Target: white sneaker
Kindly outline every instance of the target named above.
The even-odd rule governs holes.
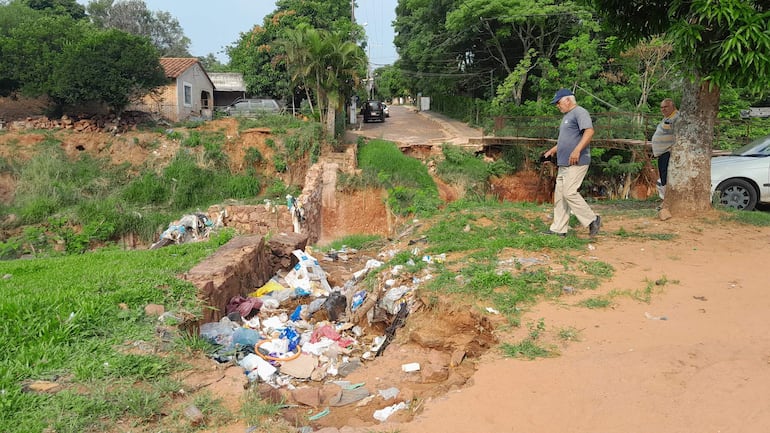
[[[666,186],[662,185],[660,179],[658,179],[656,183],[657,190],[658,194],[661,199],[664,199]]]

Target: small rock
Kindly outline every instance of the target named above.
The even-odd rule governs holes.
[[[321,399],[320,393],[318,388],[310,387],[302,387],[291,390],[291,395],[294,400],[299,403],[307,406],[314,407],[319,407]]]
[[[194,405],[190,405],[185,409],[184,414],[187,419],[190,420],[191,424],[195,426],[200,425],[204,420],[204,416],[200,409]]]
[[[23,386],[23,390],[27,392],[42,393],[48,393],[52,394],[60,391],[62,387],[59,383],[48,381],[34,381],[34,382],[27,384]]]
[[[460,365],[464,359],[466,355],[465,351],[460,349],[456,349],[452,354],[450,360],[450,366],[452,367],[456,367]]]
[[[161,316],[165,311],[165,307],[161,305],[155,304],[147,304],[144,309],[145,311],[145,315],[150,316]]]

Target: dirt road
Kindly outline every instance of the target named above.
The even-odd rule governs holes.
[[[355,134],[371,138],[378,138],[392,141],[400,145],[439,145],[443,143],[462,144],[468,144],[468,137],[482,137],[482,131],[469,127],[463,123],[445,117],[439,114],[428,111],[418,111],[410,106],[391,105],[389,108],[391,113],[385,122],[376,122],[364,123],[359,115],[359,128],[354,131]]]

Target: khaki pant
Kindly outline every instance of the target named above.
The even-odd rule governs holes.
[[[587,172],[589,167],[588,165],[574,165],[566,167],[559,167],[557,173],[556,184],[554,192],[554,218],[550,230],[557,233],[567,233],[569,226],[570,211],[576,216],[582,226],[586,227],[596,219],[596,215],[583,198],[578,191]]]

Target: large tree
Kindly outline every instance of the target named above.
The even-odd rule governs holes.
[[[108,105],[112,111],[118,114],[131,102],[166,82],[165,73],[160,65],[157,51],[146,38],[111,29],[106,31],[96,30],[87,35],[78,43],[69,45],[65,48],[58,66],[53,74],[53,84],[49,92],[52,97],[69,104],[77,104],[92,101],[101,101]]]
[[[763,0],[586,0],[596,7],[604,19],[605,24],[629,44],[663,33],[672,44],[676,58],[681,61],[681,67],[686,76],[680,108],[681,118],[677,126],[677,139],[672,151],[665,205],[674,215],[687,216],[697,214],[710,208],[710,162],[714,128],[720,101],[720,90],[723,86],[734,85],[758,92],[767,91],[767,78],[770,74],[770,2]]]
[[[477,63],[483,58],[489,59],[484,65],[502,71],[502,79],[516,71],[514,81],[516,85],[511,87],[511,96],[517,105],[521,104],[528,74],[535,69],[540,69],[541,77],[553,61],[560,45],[579,33],[596,30],[596,24],[589,10],[576,4],[570,0],[467,0],[446,15],[446,28],[455,34],[464,34],[475,33],[476,37],[471,40],[473,45],[465,48],[473,53]]]
[[[159,51],[162,57],[189,57],[190,38],[186,37],[179,21],[168,12],[158,11],[154,12],[149,10],[143,0],[92,0],[87,7],[88,16],[94,24],[104,29],[116,29],[139,36],[147,37]]]
[[[346,98],[352,95],[354,89],[360,82],[360,73],[366,69],[366,57],[360,46],[335,33],[316,29],[304,23],[296,29],[286,32],[286,38],[276,41],[274,45],[284,53],[278,60],[284,63],[291,76],[292,83],[301,87],[313,89],[321,105],[321,120],[326,126],[327,134],[334,135],[336,114],[342,107]]]
[[[0,62],[0,94],[7,95],[18,92],[27,96],[39,96],[47,94],[52,84],[52,72],[57,68],[60,57],[66,46],[81,39],[83,34],[92,30],[90,24],[84,20],[75,20],[67,14],[51,14],[44,11],[34,10],[16,1],[6,6],[0,6]]]
[[[256,95],[269,96],[283,98],[294,93],[288,73],[277,58],[284,54],[280,47],[276,46],[276,41],[286,39],[286,33],[303,25],[341,35],[350,35],[350,40],[358,42],[363,41],[363,28],[351,22],[351,2],[347,0],[276,0],[276,11],[265,17],[261,25],[255,25],[250,31],[241,33],[239,40],[226,49],[233,69],[243,73],[249,92]]]
[[[75,0],[23,0],[23,3],[30,7],[32,9],[44,11],[55,14],[65,14],[74,19],[81,19],[85,17],[85,8]]]

